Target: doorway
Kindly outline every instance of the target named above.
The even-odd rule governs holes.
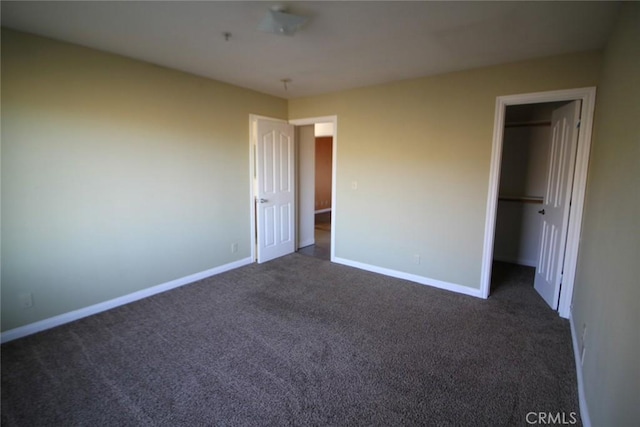
[[[332,123],[316,123],[316,124],[295,127],[298,140],[299,189],[298,216],[298,252],[304,254],[327,260],[331,259],[332,200],[333,148],[334,129]]]
[[[297,220],[298,228],[298,252],[326,260],[332,260],[334,246],[335,200],[335,166],[336,144],[336,117],[326,117],[291,121],[296,127],[296,136],[298,144],[298,216]]]
[[[571,102],[553,102],[547,103],[512,105],[506,107],[499,186],[492,273],[492,288],[499,283],[496,279],[501,273],[495,271],[514,270],[518,266],[520,270],[530,272],[525,277],[530,277],[529,284],[533,287],[536,278],[541,277],[534,272],[541,272],[541,252],[541,237],[543,230],[548,228],[544,216],[545,210],[550,211],[549,206],[544,204],[545,199],[549,199],[548,189],[555,189],[558,185],[548,186],[549,172],[549,160],[554,138],[558,134],[557,129],[558,114],[562,112],[561,108]],[[538,279],[536,289],[554,310],[557,306],[557,296],[551,282],[543,287]],[[565,162],[570,163],[571,158],[567,157]],[[554,127],[553,116],[557,121]]]
[[[333,260],[335,252],[335,223],[337,214],[335,185],[337,142],[337,116],[330,116],[292,120],[288,122],[295,136],[292,151],[294,158],[293,167],[284,169],[291,171],[291,185],[285,186],[293,192],[293,211],[284,210],[292,213],[290,217],[276,214],[283,209],[274,209],[273,222],[268,215],[260,215],[261,209],[267,207],[274,197],[262,197],[261,177],[265,174],[261,172],[260,136],[260,123],[269,122],[271,127],[277,127],[286,121],[254,115],[250,115],[250,162],[251,184],[250,194],[251,210],[251,224],[252,258],[260,262],[261,246],[271,234],[264,231],[274,227],[276,238],[282,237],[277,227],[284,217],[288,224],[293,224],[292,233],[285,233],[287,248],[286,254],[305,246],[316,245],[316,214],[318,218],[318,227],[322,235],[318,240],[321,245],[322,254],[325,259]],[[309,156],[304,154],[311,152],[311,162],[315,159],[315,124],[320,124],[319,129],[331,129],[330,164],[326,171],[330,178],[328,182],[330,190],[316,202],[315,197],[315,163],[309,163]],[[267,153],[282,153],[282,138],[278,137],[279,141],[273,150],[266,150]],[[313,148],[301,141],[310,136]],[[293,250],[288,248],[289,236],[294,240]],[[281,177],[276,176],[273,181],[281,184]],[[277,172],[281,166],[271,168]],[[266,223],[263,219],[270,219]],[[271,228],[272,222],[276,226]],[[286,230],[285,226],[279,229]]]
[[[501,175],[510,173],[508,169],[503,171],[503,154],[514,156],[505,138],[512,132],[506,132],[508,108],[517,107],[509,111],[512,116],[529,110],[528,114],[540,113],[571,101],[579,101],[580,131],[578,136],[574,162],[575,166],[571,179],[570,192],[570,214],[567,219],[565,249],[554,255],[554,260],[562,262],[561,275],[557,279],[562,281],[562,287],[557,298],[557,308],[562,317],[569,317],[574,283],[585,189],[595,100],[595,88],[579,89],[497,97],[492,156],[484,245],[481,288],[483,297],[489,297],[494,253],[497,259],[509,252],[510,244],[512,261],[531,264],[537,257],[531,258],[530,254],[535,253],[539,238],[535,240],[532,248],[531,242],[522,243],[521,233],[505,245],[504,235],[508,235],[508,229],[515,225],[501,221],[505,216],[517,217],[518,211],[522,218],[531,217],[530,211],[534,211],[534,218],[538,213],[535,206],[546,203],[543,196],[520,194],[509,195],[504,189],[518,180],[505,180],[501,189]],[[516,227],[524,228],[522,222],[515,221]],[[520,183],[522,189],[526,194],[527,186]],[[517,119],[509,122],[517,124]],[[523,205],[516,208],[516,203]],[[497,222],[500,214],[501,222]]]

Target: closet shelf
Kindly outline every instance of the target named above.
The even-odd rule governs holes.
[[[516,196],[515,196],[499,196],[498,200],[501,201],[516,202],[525,203],[538,204],[542,204],[543,202],[543,198],[541,197]]]

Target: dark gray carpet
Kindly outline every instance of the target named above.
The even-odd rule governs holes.
[[[527,281],[531,279],[529,269],[510,269],[501,264],[494,275],[499,280],[490,299],[481,300],[369,273],[296,254],[261,265],[255,264],[7,344],[2,346],[2,425],[15,426],[214,425],[218,426],[431,425],[483,426],[524,425],[527,412],[578,412],[575,370],[568,322],[546,307]]]

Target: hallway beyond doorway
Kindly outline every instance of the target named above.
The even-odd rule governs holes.
[[[315,214],[315,223],[314,230],[315,244],[299,249],[298,252],[305,255],[311,256],[325,260],[330,260],[331,248],[331,212],[324,212],[322,213]]]

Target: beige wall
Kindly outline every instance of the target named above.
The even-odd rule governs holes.
[[[249,257],[250,232],[248,120],[250,113],[286,119],[287,101],[240,88],[100,52],[8,30],[2,30],[2,331],[20,326]],[[26,310],[18,306],[18,294],[33,293],[35,306]],[[238,243],[238,253],[231,253],[231,243]]]
[[[601,57],[597,51],[554,57],[400,82],[314,97],[290,100],[289,105],[290,119],[337,115],[339,122],[337,132],[336,257],[479,289],[495,104],[497,96],[596,85]],[[421,264],[414,263],[416,254],[420,256]],[[351,188],[354,181],[358,183],[356,191]]]
[[[584,344],[585,354],[582,370],[592,426],[626,426],[637,425],[640,418],[640,331],[640,65],[640,3],[626,3],[621,10],[620,19],[605,51],[601,81],[599,87],[580,254],[573,303],[573,321],[580,341],[584,324],[586,329]]]

